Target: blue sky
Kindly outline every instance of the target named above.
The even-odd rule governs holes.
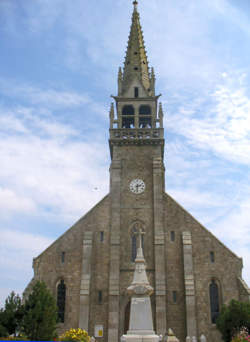
[[[110,95],[117,92],[117,68],[123,64],[131,20],[132,6],[130,0],[73,0],[0,0],[0,161],[0,306],[11,290],[21,293],[32,276],[32,258],[36,256],[84,214],[108,192],[109,185],[108,114],[111,100]],[[166,144],[165,156],[166,176],[166,190],[172,196],[231,249],[244,260],[244,278],[250,285],[250,60],[250,0],[140,0],[139,8],[150,65],[155,67],[158,93],[162,93]]]

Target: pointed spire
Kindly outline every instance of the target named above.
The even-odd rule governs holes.
[[[127,89],[135,76],[140,80],[145,90],[149,95],[151,94],[150,89],[150,79],[147,56],[144,43],[143,32],[140,23],[140,17],[137,8],[138,3],[136,0],[133,2],[134,8],[132,17],[132,21],[126,54],[123,73],[123,87],[122,92],[124,93]]]

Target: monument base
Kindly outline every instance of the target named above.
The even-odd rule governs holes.
[[[154,334],[150,335],[146,335],[140,334],[142,335],[129,334],[129,331],[128,334],[124,335],[122,335],[121,340],[121,342],[159,342],[159,336]]]

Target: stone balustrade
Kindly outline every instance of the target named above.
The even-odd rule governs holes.
[[[164,132],[162,128],[156,128],[154,129],[150,128],[134,129],[136,128],[129,129],[123,128],[125,129],[110,129],[110,140],[144,140],[151,139],[156,140],[165,138],[164,137]]]

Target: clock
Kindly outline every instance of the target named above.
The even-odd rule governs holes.
[[[145,188],[145,184],[143,180],[139,179],[135,179],[131,181],[130,184],[129,189],[130,187],[130,191],[136,194],[140,194],[140,193],[144,192]]]

